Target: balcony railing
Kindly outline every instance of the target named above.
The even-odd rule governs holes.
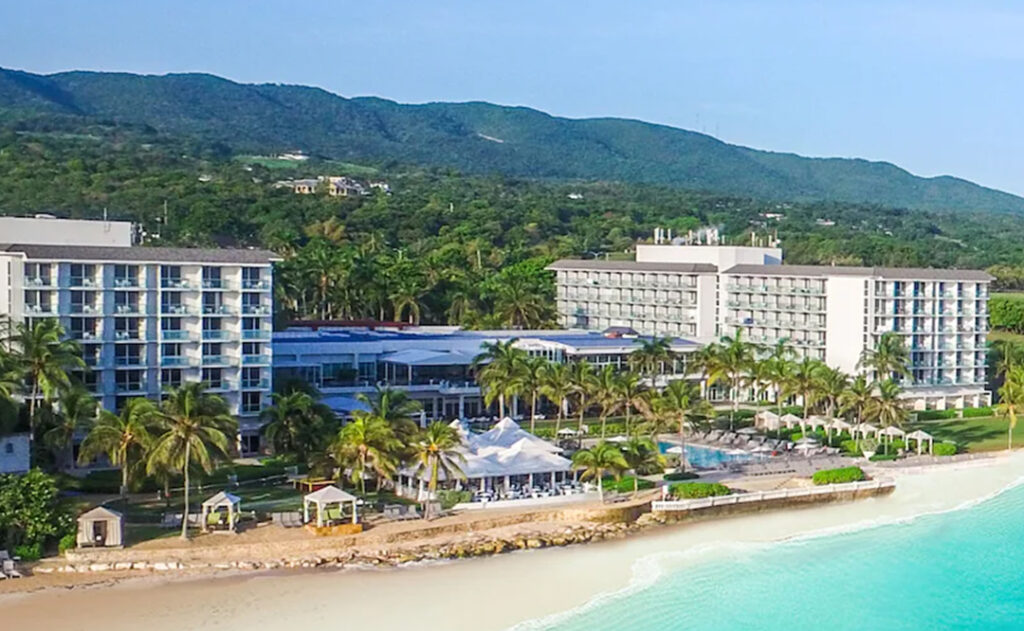
[[[189,332],[185,330],[175,329],[165,329],[161,331],[161,335],[164,340],[185,340],[189,339]]]
[[[82,288],[99,288],[100,284],[93,278],[89,277],[70,277],[69,282],[69,287]]]
[[[270,290],[270,281],[266,280],[258,279],[260,280],[242,280],[242,288],[246,290]]]
[[[76,340],[89,342],[90,341],[99,341],[100,337],[97,331],[72,330],[70,333],[70,337]]]
[[[249,379],[244,379],[241,381],[242,385],[242,389],[260,390],[270,389],[270,379],[257,379],[253,380]]]
[[[248,315],[270,315],[270,307],[263,305],[242,305],[241,309],[243,314]]]
[[[142,315],[143,313],[142,307],[138,304],[117,304],[114,309],[115,315]]]
[[[136,366],[141,366],[145,364],[145,359],[140,356],[124,356],[115,358],[115,365],[120,366],[125,366],[129,367]]]
[[[55,315],[56,313],[52,305],[28,304],[25,307],[25,312],[31,315]]]
[[[202,330],[202,339],[207,340],[221,340],[228,339],[232,336],[232,332],[228,330],[214,329]]]
[[[195,366],[195,362],[186,356],[163,356],[160,362],[161,366],[172,367],[186,367]]]
[[[122,330],[120,331],[115,331],[114,337],[116,341],[144,341],[141,331],[137,330]]]
[[[242,338],[248,340],[263,340],[271,338],[271,333],[269,330],[261,329],[247,329],[242,331]]]
[[[162,289],[192,289],[191,283],[188,280],[179,278],[161,278],[160,284]]]
[[[24,283],[25,287],[40,288],[49,288],[56,287],[55,279],[51,277],[34,277],[32,278],[25,278]]]
[[[194,310],[185,305],[179,304],[174,304],[168,305],[166,304],[161,306],[161,313],[169,315],[190,315],[195,313]]]
[[[204,315],[228,315],[232,314],[232,309],[226,305],[203,305],[202,310]]]
[[[256,354],[252,355],[243,355],[242,359],[242,363],[246,365],[250,365],[269,364],[271,360],[269,355],[265,354]]]
[[[119,394],[142,393],[146,391],[147,387],[146,382],[121,382],[116,384],[116,392]]]
[[[237,390],[237,383],[230,380],[223,379],[215,382],[210,382],[207,386],[207,390],[211,392],[225,392]]]
[[[225,355],[202,355],[202,365],[230,365],[232,362],[231,358]]]
[[[95,305],[87,304],[78,304],[72,303],[69,309],[70,313],[78,315],[97,315],[101,314],[101,309]]]
[[[205,289],[225,289],[228,287],[228,283],[222,279],[202,279],[202,287]]]
[[[134,289],[141,288],[141,284],[138,278],[115,278],[113,280],[113,286],[117,289]]]

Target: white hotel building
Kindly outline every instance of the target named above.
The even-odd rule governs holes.
[[[564,327],[600,330],[612,326],[630,327],[641,334],[678,335],[706,342],[741,329],[749,341],[768,345],[785,338],[800,357],[814,357],[849,373],[855,373],[863,349],[873,348],[882,334],[892,331],[903,337],[911,356],[911,377],[902,384],[915,409],[940,409],[986,405],[992,397],[985,387],[988,285],[992,278],[983,271],[959,270],[783,265],[779,248],[702,245],[639,245],[635,261],[560,260],[548,267],[556,272],[559,319]]]
[[[79,221],[45,218],[0,218],[0,313],[17,322],[57,317],[70,337],[80,342],[88,370],[77,376],[106,409],[118,409],[127,398],[142,396],[157,398],[165,388],[200,379],[226,400],[232,413],[241,418],[241,451],[252,452],[259,442],[258,412],[269,402],[272,380],[272,265],[277,256],[262,250],[133,247],[131,224],[124,222]]]

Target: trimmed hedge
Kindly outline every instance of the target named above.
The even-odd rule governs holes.
[[[840,447],[843,452],[848,455],[855,456],[861,456],[862,453],[857,444],[858,441],[851,439],[840,441]]]
[[[922,421],[952,419],[958,417],[958,411],[955,409],[947,409],[945,410],[923,410],[916,413],[918,421]]]
[[[963,411],[965,418],[992,416],[996,413],[995,412],[992,407],[979,407],[975,408],[965,408]]]
[[[938,456],[951,456],[957,454],[957,445],[950,443],[938,443],[934,444],[933,455]]]
[[[732,492],[730,488],[722,484],[718,483],[690,482],[683,482],[674,484],[669,487],[669,494],[673,497],[679,499],[690,499],[703,498],[728,495]]]
[[[812,482],[816,485],[839,484],[860,481],[865,479],[865,475],[862,469],[857,466],[817,471],[812,477]]]
[[[601,482],[605,491],[617,491],[621,493],[632,493],[634,489],[634,476],[624,476],[618,480],[611,478],[606,478]],[[637,484],[638,490],[643,490],[652,488],[656,485],[654,482],[646,479],[640,478]]]
[[[877,453],[870,458],[870,461],[874,462],[881,461],[893,461],[897,459],[897,455],[894,453],[885,454],[883,453]]]
[[[676,472],[668,473],[663,476],[664,481],[679,481],[695,479],[700,476],[696,473],[688,471],[683,472],[677,471]]]

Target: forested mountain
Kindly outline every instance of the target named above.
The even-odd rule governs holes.
[[[301,149],[326,158],[455,168],[467,173],[531,177],[653,183],[698,190],[777,200],[862,202],[925,210],[1024,212],[1024,199],[952,177],[920,178],[888,163],[843,159],[817,159],[750,149],[724,143],[704,134],[632,120],[605,118],[578,120],[554,117],[533,109],[480,103],[440,103],[405,105],[378,98],[344,98],[316,88],[268,84],[247,86],[203,73],[145,76],[121,73],[72,72],[43,75],[0,69],[0,120],[68,116],[145,125],[161,132],[186,135],[239,152],[268,152]]]

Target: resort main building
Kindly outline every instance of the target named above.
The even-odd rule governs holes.
[[[636,261],[560,260],[550,266],[557,278],[557,308],[561,324],[568,328],[601,330],[610,327],[628,327],[643,335],[685,336],[704,342],[741,331],[746,340],[768,346],[784,339],[800,357],[813,357],[849,373],[855,373],[863,350],[875,347],[882,334],[893,331],[904,339],[911,356],[910,377],[903,385],[915,409],[942,409],[987,405],[992,397],[985,389],[989,282],[993,279],[984,271],[900,268],[784,265],[780,248],[710,245],[637,244]]]
[[[17,322],[57,317],[70,337],[80,342],[88,369],[77,376],[106,409],[117,410],[128,397],[158,397],[163,389],[199,379],[227,401],[232,413],[240,417],[240,450],[244,453],[255,451],[259,444],[259,412],[269,401],[272,379],[272,264],[276,256],[262,250],[135,247],[131,223],[35,218],[0,218],[0,303],[0,313]]]

